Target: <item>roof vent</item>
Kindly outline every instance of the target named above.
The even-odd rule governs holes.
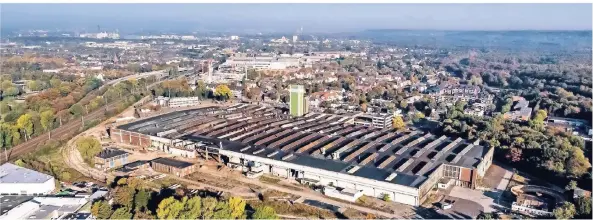
[[[361,168],[359,166],[355,166],[351,168],[347,171],[349,174],[352,174],[358,170],[359,169]]]
[[[258,154],[264,151],[266,149],[263,148],[258,150],[252,153],[255,154],[253,155]]]
[[[394,179],[397,175],[397,173],[392,173],[384,180],[386,181],[390,181]]]
[[[294,156],[294,154],[291,154],[287,155],[283,157],[282,156],[282,160],[286,160]]]
[[[251,146],[246,146],[248,147],[245,147],[241,149],[240,148],[240,152],[243,152],[251,148]]]
[[[267,155],[267,157],[271,157],[277,154],[279,151],[275,151]]]

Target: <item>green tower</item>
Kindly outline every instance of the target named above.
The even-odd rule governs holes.
[[[290,85],[290,107],[289,105],[291,115],[296,117],[303,116],[305,113],[305,101],[304,97],[305,91],[304,86],[300,85]]]

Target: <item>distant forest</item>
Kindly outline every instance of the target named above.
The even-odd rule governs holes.
[[[360,38],[372,40],[375,43],[393,44],[399,46],[433,48],[451,49],[455,48],[462,49],[475,48],[473,49],[496,50],[523,51],[528,50],[542,52],[574,52],[579,51],[591,56],[592,38],[592,31],[427,31],[405,30],[393,30],[383,29],[381,30],[369,30],[357,33],[343,34],[343,37]]]

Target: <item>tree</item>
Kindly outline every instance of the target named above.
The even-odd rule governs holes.
[[[45,131],[47,131],[52,128],[53,123],[55,119],[53,110],[45,110],[47,111],[43,111],[40,115],[40,121],[41,125]]]
[[[417,121],[426,117],[425,116],[422,112],[416,112],[413,117],[413,121]]]
[[[10,97],[15,96],[19,94],[19,90],[16,87],[12,86],[7,88],[5,87],[3,90],[3,96],[8,97]]]
[[[154,219],[157,217],[149,211],[147,210],[144,211],[138,212],[139,211],[135,212],[133,219]]]
[[[513,147],[507,152],[506,157],[506,158],[511,160],[513,162],[519,162],[522,158],[522,150],[521,148]]]
[[[573,180],[572,180],[566,185],[565,189],[571,191],[569,190],[573,190],[577,188],[577,182]]]
[[[484,219],[488,220],[499,219],[499,217],[494,213],[482,213],[484,212],[480,213],[477,217],[477,219]]]
[[[194,196],[186,201],[185,204],[183,211],[180,214],[179,218],[182,219],[195,219],[201,216],[202,203],[201,199],[202,198],[198,196]]]
[[[212,218],[213,214],[214,214],[214,210],[217,204],[217,200],[215,198],[211,197],[207,197],[202,200],[202,219],[208,219]]]
[[[91,214],[97,218],[98,219],[107,219],[111,216],[112,212],[112,210],[111,206],[108,202],[104,200],[101,200],[94,203],[93,204],[91,208]]]
[[[114,211],[112,215],[111,214],[110,219],[130,219],[132,218],[132,214],[128,208],[129,207],[121,207]]]
[[[581,177],[583,174],[587,173],[587,171],[591,166],[591,165],[588,160],[584,155],[583,150],[577,147],[571,146],[571,147],[568,153],[569,153],[569,157],[567,163],[567,172],[569,176],[577,178]]]
[[[547,112],[544,110],[540,110],[542,109],[538,110],[537,111],[535,115],[534,114],[533,120],[540,122],[544,122],[544,121],[547,117]]]
[[[213,219],[231,219],[232,217],[232,212],[228,202],[226,201],[219,201],[216,205],[214,212]]]
[[[127,207],[131,209],[134,202],[135,189],[132,188],[127,186],[118,186],[114,191],[113,200],[114,198],[114,203]]]
[[[9,136],[10,131],[8,126],[6,124],[2,123],[0,123],[0,148],[3,149],[6,162],[7,160],[8,162],[8,155],[7,150],[11,147],[7,139],[9,139],[13,138]]]
[[[123,177],[125,178],[121,178],[117,180],[117,184],[118,186],[122,186],[127,184],[127,178]]]
[[[556,219],[569,219],[573,218],[576,213],[575,205],[569,202],[565,202],[561,205],[556,207],[553,211],[553,213]]]
[[[255,80],[260,77],[260,73],[254,69],[249,69],[247,72],[247,79],[251,80]]]
[[[460,100],[456,102],[454,106],[455,108],[455,110],[462,112],[463,112],[466,105],[466,103],[467,102],[463,101]]]
[[[215,96],[221,100],[225,100],[230,99],[230,98],[232,95],[232,93],[228,86],[223,84],[220,84],[215,88],[214,95]]]
[[[406,100],[402,100],[399,105],[401,109],[406,109],[408,106],[408,104]]]
[[[361,105],[361,109],[363,112],[367,112],[367,110],[368,108],[366,103],[362,103]]]
[[[1,103],[0,101],[0,113],[6,113],[10,111],[10,107],[6,101],[2,101]]]
[[[31,115],[27,113],[20,116],[17,121],[17,126],[22,130],[25,135],[25,138],[26,140],[28,136],[30,139],[30,135],[33,134],[33,126],[32,115]]]
[[[383,195],[382,193],[381,199],[384,201],[389,202],[391,199],[389,194],[385,193]]]
[[[81,116],[82,114],[83,116],[84,111],[83,107],[79,104],[75,104],[73,105],[69,108],[69,112],[73,115],[77,117]]]
[[[252,216],[252,219],[278,219],[278,217],[275,210],[271,207],[267,206],[260,206],[255,209],[255,211]]]
[[[393,117],[392,125],[393,127],[394,128],[398,130],[404,129],[406,126],[406,125],[401,116],[397,116]]]
[[[255,100],[259,100],[261,96],[261,89],[257,87],[254,87],[247,90],[246,95],[249,99]]]
[[[184,207],[184,203],[181,202],[177,200],[173,197],[169,197],[161,201],[158,206],[157,211],[157,217],[160,219],[175,219],[177,218]]]
[[[592,204],[591,197],[587,196],[583,196],[576,199],[576,210],[578,215],[582,217],[582,219],[589,219],[591,218]]]
[[[51,87],[54,88],[59,88],[61,83],[61,80],[56,78],[52,78],[49,82]]]
[[[146,210],[149,201],[151,196],[150,192],[146,191],[148,190],[140,189],[136,194],[134,198],[135,208],[136,212]]]
[[[94,166],[94,156],[100,152],[102,150],[101,145],[99,141],[92,137],[83,137],[76,141],[77,148],[85,161],[86,162],[92,166]]]
[[[231,217],[234,218],[246,218],[244,217],[243,216],[245,211],[246,201],[239,197],[230,197],[229,200],[229,206],[231,210]]]

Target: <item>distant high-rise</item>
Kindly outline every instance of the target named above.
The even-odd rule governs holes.
[[[296,43],[298,39],[298,36],[296,35],[294,35],[292,40],[294,44],[295,43]]]
[[[304,86],[300,85],[290,85],[289,89],[290,93],[290,114],[297,117],[299,116],[303,116],[305,113],[305,102],[304,97],[305,91]]]

